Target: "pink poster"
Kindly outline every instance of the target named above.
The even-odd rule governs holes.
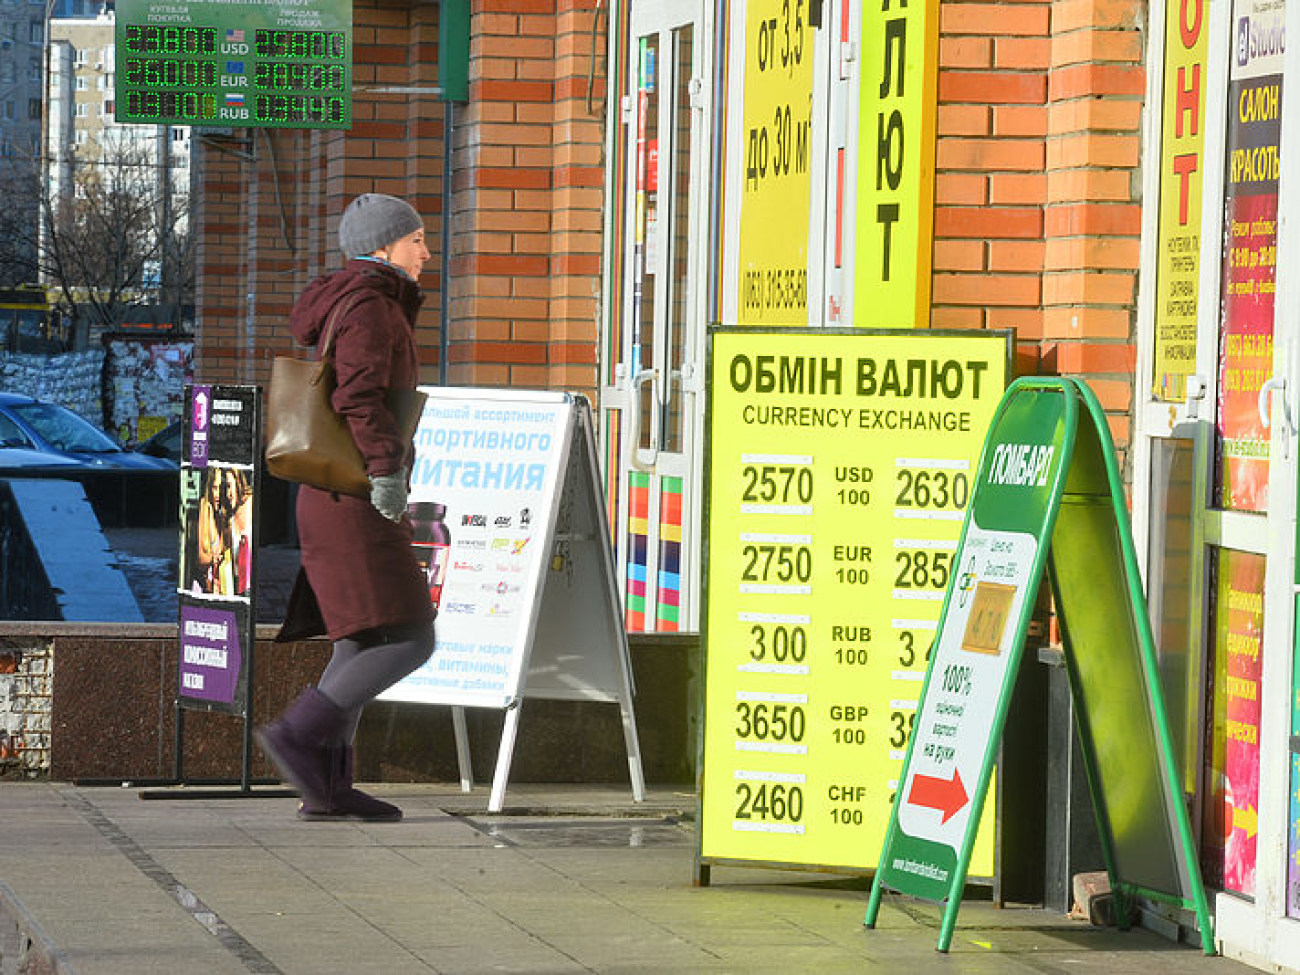
[[[1240,196],[1228,201],[1225,234],[1228,245],[1224,278],[1219,387],[1219,428],[1221,436],[1220,505],[1227,509],[1261,511],[1267,506],[1269,431],[1261,421],[1258,406],[1259,389],[1273,373],[1273,329],[1278,196],[1274,193]]]
[[[1223,848],[1223,889],[1247,895],[1255,894],[1260,762],[1259,742],[1261,711],[1260,692],[1263,612],[1262,597],[1266,560],[1260,555],[1223,549],[1219,554],[1216,619],[1216,744],[1217,771],[1221,771]]]

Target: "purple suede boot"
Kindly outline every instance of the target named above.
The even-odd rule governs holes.
[[[328,805],[331,794],[332,783],[326,758],[330,744],[338,739],[348,715],[315,688],[303,692],[277,720],[254,730],[254,737],[274,764],[281,777],[295,788],[312,805]]]
[[[354,748],[350,745],[336,744],[330,747],[327,762],[331,786],[328,803],[315,803],[306,798],[299,804],[298,817],[304,820],[358,820],[370,822],[399,822],[403,815],[401,809],[354,788]]]

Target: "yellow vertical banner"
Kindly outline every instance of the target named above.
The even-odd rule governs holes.
[[[931,284],[934,199],[934,168],[938,27],[938,0],[883,1],[881,5],[865,4],[862,11],[859,123],[854,311],[854,325],[884,327],[928,327]]]
[[[739,238],[740,298],[737,323],[755,325],[808,325],[808,246],[810,207],[810,144],[814,33],[808,22],[806,0],[749,0],[745,14],[743,118],[743,183]]]
[[[1185,397],[1186,377],[1196,372],[1200,230],[1202,206],[1203,134],[1208,37],[1206,0],[1166,0],[1164,50],[1158,227],[1153,395],[1164,402],[1181,402]]]

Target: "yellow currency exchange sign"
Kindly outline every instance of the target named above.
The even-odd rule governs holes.
[[[983,439],[1008,381],[1009,333],[733,329],[712,332],[708,542],[706,570],[706,677],[700,861],[749,861],[869,870],[880,852],[948,581]],[[992,875],[992,803],[988,803],[971,874]]]
[[[744,34],[743,173],[739,247],[741,285],[738,319],[741,324],[807,325],[808,321],[808,247],[810,204],[810,132],[815,30],[808,24],[805,3],[786,0],[749,0]]]

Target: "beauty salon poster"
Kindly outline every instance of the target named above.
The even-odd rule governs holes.
[[[1259,388],[1271,376],[1276,272],[1284,22],[1284,0],[1247,0],[1234,5],[1234,45],[1229,82],[1223,264],[1219,360],[1217,505],[1227,509],[1261,511],[1267,507],[1269,432],[1258,413]]]

